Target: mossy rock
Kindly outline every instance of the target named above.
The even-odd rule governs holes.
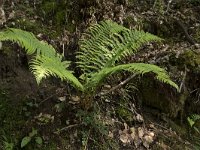
[[[192,67],[198,67],[200,64],[200,54],[196,53],[195,52],[191,50],[187,50],[187,51],[183,53],[180,57],[180,58],[183,62],[184,64],[191,68]]]
[[[197,89],[199,86],[199,79],[198,77],[200,73],[200,54],[195,52],[192,50],[188,50],[181,54],[180,54],[178,58],[173,54],[171,55],[169,59],[168,64],[164,64],[168,66],[169,66],[171,72],[176,74],[181,71],[185,71],[185,65],[187,69],[187,75],[185,81],[185,85],[186,87],[182,93],[179,93],[167,85],[154,80],[151,79],[153,78],[148,77],[144,77],[140,86],[141,96],[143,104],[147,105],[153,108],[155,108],[166,114],[168,114],[169,117],[174,118],[180,117],[181,118],[185,116],[188,112],[189,110],[193,112],[199,109],[199,104],[195,103],[195,105],[193,105],[194,100],[192,100],[196,98],[192,98],[190,93],[189,91]],[[176,66],[177,67],[172,67],[172,66]],[[174,69],[172,72],[172,68]]]
[[[167,85],[165,85],[148,77],[144,77],[139,87],[140,91],[140,95],[142,102],[143,105],[146,105],[150,107],[155,108],[166,114],[170,117],[174,118],[177,117],[178,113],[182,110],[184,106],[179,102],[179,98],[180,96]]]
[[[192,71],[197,70],[199,70],[198,66],[199,67],[200,65],[200,53],[197,53],[192,50],[186,50],[184,53],[180,54],[178,58],[177,59],[175,55],[177,54],[172,54],[170,57],[170,63],[179,67],[179,69],[184,69],[185,67],[185,66],[189,69],[194,70]]]

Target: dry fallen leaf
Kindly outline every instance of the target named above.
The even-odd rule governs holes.
[[[133,127],[130,128],[131,134],[131,138],[134,140],[136,136],[136,129]]]
[[[123,142],[125,144],[130,143],[131,142],[130,137],[130,135],[126,133],[121,132],[123,133],[120,135],[120,139],[122,143]]]
[[[138,130],[138,135],[141,140],[144,135],[144,129],[141,127],[139,127]]]
[[[113,140],[114,134],[113,136],[113,132],[109,131],[108,137],[112,138]]]
[[[131,141],[131,137],[129,133],[128,134],[129,131],[128,126],[125,122],[124,124],[124,128],[125,128],[123,131],[119,130],[120,138],[121,141],[125,144],[132,142]]]
[[[153,142],[153,137],[148,135],[145,135],[143,138],[143,145],[148,149],[149,149],[149,145]]]
[[[149,132],[149,134],[148,132],[149,136],[154,137],[155,136],[154,132]]]
[[[15,16],[15,11],[14,10],[9,14],[8,19],[8,20],[13,19]]]
[[[154,125],[155,124],[149,124],[149,127],[153,129],[156,129]]]
[[[73,96],[71,97],[72,101],[77,102],[81,101],[80,100],[80,97],[78,96]]]
[[[58,97],[58,100],[62,102],[65,101],[66,101],[66,96],[62,96],[64,97]]]
[[[137,121],[141,123],[145,121],[144,120],[143,117],[139,114],[137,114],[136,117]]]

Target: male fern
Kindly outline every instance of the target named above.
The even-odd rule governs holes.
[[[80,45],[80,51],[77,52],[77,65],[83,73],[81,83],[72,73],[72,71],[68,70],[70,63],[69,61],[63,61],[63,57],[50,45],[43,41],[39,41],[32,33],[17,29],[12,28],[6,29],[0,33],[0,41],[5,41],[9,40],[17,43],[25,49],[27,54],[33,56],[33,58],[30,62],[30,68],[35,76],[38,83],[44,78],[51,76],[59,77],[62,80],[67,80],[71,82],[76,88],[80,90],[87,95],[87,93],[94,94],[96,93],[96,88],[101,85],[103,80],[110,75],[123,71],[127,71],[131,72],[135,74],[143,74],[151,72],[155,74],[156,78],[162,82],[166,83],[178,89],[178,86],[172,81],[170,79],[165,70],[155,65],[151,64],[140,63],[120,64],[125,57],[130,56],[139,50],[140,47],[145,44],[152,41],[161,41],[160,38],[152,34],[143,32],[144,31],[130,30],[109,20],[107,21],[103,21],[90,27],[83,35],[79,43]]]
[[[177,89],[179,88],[175,83],[171,81],[165,70],[157,66],[151,64],[139,63],[123,64],[119,64],[125,57],[130,56],[136,52],[143,45],[149,42],[154,41],[160,41],[162,40],[158,37],[149,33],[146,33],[142,31],[130,30],[114,22],[107,20],[109,21],[104,21],[99,24],[90,27],[83,37],[80,41],[80,50],[77,54],[78,63],[77,61],[78,66],[83,72],[87,80],[84,87],[88,90],[93,90],[108,76],[115,73],[122,71],[128,71],[133,72],[137,74],[142,74],[146,73],[151,72],[155,73],[157,79],[165,83],[169,84]]]
[[[79,82],[77,78],[73,75],[71,71],[67,70],[68,67],[70,63],[69,61],[63,61],[63,56],[56,52],[56,51],[52,46],[43,41],[39,41],[32,33],[28,32],[18,29],[12,28],[8,28],[1,32],[0,33],[0,41],[10,41],[17,42],[20,46],[24,48],[27,54],[28,55],[32,55],[33,57],[30,62],[30,68],[34,75],[35,75],[37,83],[40,83],[41,80],[51,75],[59,78],[62,80],[67,80],[71,82],[75,87],[81,90],[83,90],[82,84]]]

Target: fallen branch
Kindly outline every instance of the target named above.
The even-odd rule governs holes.
[[[109,93],[110,93],[119,88],[130,81],[130,80],[134,78],[137,74],[134,74],[128,78],[127,79],[123,81],[119,84],[115,86],[109,90],[105,92],[100,92],[102,93],[97,94],[97,96],[101,96],[106,95]]]

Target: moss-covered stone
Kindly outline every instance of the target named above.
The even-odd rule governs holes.
[[[199,53],[195,53],[195,52],[191,50],[188,50],[186,51],[182,54],[180,56],[180,61],[184,62],[182,63],[188,66],[189,68],[196,67],[200,65],[200,54]]]
[[[141,93],[142,103],[153,108],[155,108],[162,111],[162,112],[166,114],[170,117],[175,118],[182,109],[183,106],[180,103],[178,99],[179,96],[174,92],[168,87],[163,85],[160,83],[156,81],[152,81],[152,79],[151,78],[147,78],[145,77],[142,82],[139,88],[140,88]]]

